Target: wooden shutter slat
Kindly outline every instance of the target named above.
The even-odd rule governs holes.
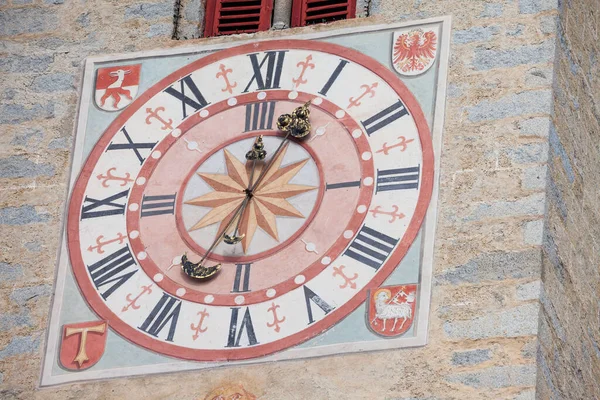
[[[307,16],[305,19],[306,21],[310,21],[322,19],[330,17],[341,16],[343,16],[347,14],[347,10],[346,10],[338,12],[325,14],[321,14],[313,16]]]
[[[258,26],[259,22],[257,18],[255,21],[236,22],[232,23],[219,23],[219,28],[235,27],[242,26]]]
[[[325,10],[338,8],[343,7],[345,7],[349,4],[346,2],[347,3],[334,4],[323,6],[318,7],[310,8],[307,9],[307,13],[311,13],[313,12]],[[346,9],[342,12],[346,13],[348,9]]]
[[[291,27],[297,27],[320,23],[332,22],[337,20],[344,19],[354,18],[356,14],[356,1],[352,0],[293,0],[292,8]]]
[[[270,29],[271,23],[271,17],[273,6],[273,0],[207,0],[206,4],[205,37],[211,36],[240,33],[251,33]]]
[[[229,8],[221,9],[222,12],[239,11],[248,11],[259,10],[262,8],[259,6],[247,6],[243,7],[233,7]],[[241,14],[236,14],[242,17],[246,14],[243,13]]]
[[[226,20],[245,19],[244,20],[248,19],[248,20],[252,19],[253,20],[248,22],[252,22],[256,21],[257,24],[259,20],[259,14],[246,14],[242,16],[238,15],[224,16],[219,17],[220,22],[221,21]],[[219,24],[220,26],[223,24]]]

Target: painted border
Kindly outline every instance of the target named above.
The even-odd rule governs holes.
[[[368,350],[387,350],[422,346],[427,343],[428,319],[431,298],[434,240],[436,227],[439,190],[440,165],[449,57],[451,26],[451,15],[414,21],[353,27],[302,34],[297,34],[293,31],[283,37],[291,35],[298,39],[320,39],[350,34],[387,30],[430,24],[441,24],[438,81],[432,128],[432,139],[435,157],[435,171],[432,198],[423,228],[423,253],[420,284],[422,291],[418,298],[419,304],[417,322],[414,337],[393,339],[383,341],[362,343],[358,342],[329,345],[311,349],[292,349],[262,358],[260,363],[291,359],[338,355],[342,348],[346,354]],[[256,364],[255,360],[224,363],[198,363],[178,360],[172,363],[131,367],[117,368],[101,371],[82,371],[75,378],[71,375],[51,376],[53,361],[57,357],[60,330],[50,330],[51,322],[59,319],[62,305],[60,301],[53,296],[50,310],[45,344],[39,348],[42,360],[39,388],[84,380],[88,381],[131,376],[178,372],[225,366]],[[121,62],[143,57],[158,57],[170,55],[197,54],[235,46],[245,43],[272,40],[272,38],[251,38],[233,43],[207,44],[199,51],[197,46],[183,46],[176,49],[147,51],[135,53],[106,55],[86,58],[82,75],[82,83],[79,89],[80,101],[76,116],[77,125],[74,129],[74,143],[70,168],[77,171],[81,168],[82,161],[83,139],[76,136],[75,132],[85,130],[94,78],[94,65],[105,62]],[[56,292],[63,292],[68,269],[65,235],[67,206],[63,213],[63,228],[58,253],[54,288]],[[70,197],[77,174],[72,173],[69,182],[68,199]]]

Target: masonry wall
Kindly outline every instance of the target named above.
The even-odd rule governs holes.
[[[550,132],[550,147],[547,214],[544,241],[542,280],[544,288],[541,299],[543,305],[540,322],[540,352],[538,356],[538,398],[543,399],[600,399],[600,304],[598,300],[600,292],[600,246],[600,212],[598,208],[600,197],[600,73],[598,40],[600,33],[600,1],[563,1],[560,8],[557,53],[555,66],[553,127]]]
[[[187,373],[142,377],[37,389],[58,245],[66,197],[67,176],[82,62],[87,55],[132,51],[194,43],[203,44],[204,40],[173,40],[173,1],[97,0],[0,0],[0,399],[142,398],[149,399],[200,399],[216,386],[237,383],[261,399],[533,399],[536,380],[536,345],[548,136],[552,101],[552,83],[557,0],[414,0],[371,0],[363,3],[373,17],[339,23],[335,27],[451,14],[454,18],[442,163],[440,204],[436,242],[433,298],[429,344],[422,348],[359,354]],[[203,16],[201,1],[189,0],[184,2],[178,37],[197,38]],[[263,33],[259,36],[291,35],[302,30]]]

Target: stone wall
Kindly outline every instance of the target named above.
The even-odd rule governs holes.
[[[238,383],[262,399],[533,399],[536,373],[537,322],[548,137],[555,40],[556,0],[414,0],[365,0],[372,18],[334,24],[340,26],[451,14],[454,18],[441,177],[440,205],[435,256],[435,279],[428,345],[422,348],[360,354],[195,372],[115,380],[37,389],[57,252],[66,197],[66,185],[82,62],[87,55],[132,51],[205,42],[201,40],[172,41],[174,1],[98,0],[0,0],[0,281],[0,399],[132,398],[199,399],[215,386]],[[201,30],[202,1],[182,1],[179,37],[195,38]],[[263,33],[259,36],[292,34],[301,30]]]
[[[600,199],[600,90],[600,72],[598,39],[600,35],[600,1],[563,1],[560,8],[557,51],[555,66],[553,124],[549,137],[550,146],[547,212],[544,240],[542,310],[540,322],[540,351],[538,355],[538,392],[541,399],[585,399],[600,398],[600,304],[598,300],[600,292],[600,272],[598,268],[600,260],[600,213],[598,207]]]

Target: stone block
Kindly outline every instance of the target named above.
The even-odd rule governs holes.
[[[464,30],[455,30],[453,34],[453,42],[459,44],[464,44],[479,41],[487,41],[491,40],[494,35],[498,34],[500,30],[499,26],[495,25],[489,26],[477,26]]]
[[[43,163],[35,163],[29,160],[24,156],[11,156],[7,158],[0,159],[0,178],[27,178],[43,176],[54,176],[55,172],[54,168],[51,164]]]
[[[544,142],[540,143],[528,143],[506,149],[505,152],[510,161],[516,164],[544,163],[547,161],[549,148],[547,143]]]
[[[537,220],[535,221],[526,222],[524,226],[524,243],[532,245],[542,245],[543,240],[543,236],[544,220]]]
[[[550,129],[551,122],[549,117],[535,117],[520,121],[517,124],[518,127],[522,136],[527,136],[548,137]]]
[[[56,138],[51,140],[48,145],[48,149],[66,149],[70,147],[71,142],[71,138],[63,137],[61,138]]]
[[[499,49],[483,47],[475,48],[472,65],[476,70],[487,70],[497,68],[503,68],[512,67],[520,65],[546,63],[551,62],[554,56],[555,45],[553,40],[548,40],[540,44],[515,46],[508,49]]]
[[[51,102],[46,105],[36,104],[29,107],[26,107],[20,104],[0,104],[0,124],[18,124],[29,121],[40,119],[46,119],[54,117],[54,106]]]
[[[164,17],[172,17],[174,12],[174,3],[170,1],[163,1],[159,3],[145,3],[137,4],[126,7],[125,12],[125,19],[141,18],[145,19],[150,20],[158,19]]]
[[[46,213],[38,213],[33,206],[27,205],[23,205],[25,206],[0,208],[0,225],[22,225],[46,222],[50,220],[50,216]]]
[[[42,72],[48,69],[49,65],[54,62],[54,55],[14,55],[3,55],[0,59],[0,71],[13,73]]]
[[[0,262],[0,282],[10,281],[14,281],[20,279],[23,275],[23,270],[21,264],[11,264],[3,262]]]
[[[493,120],[523,115],[543,113],[550,114],[552,105],[552,93],[548,90],[541,90],[539,91],[528,91],[509,95],[493,101],[487,100],[480,101],[477,105],[465,108],[468,114],[468,119],[473,122],[477,122]]]
[[[572,166],[571,161],[564,148],[553,124],[551,124],[549,132],[549,139],[550,147],[555,156],[559,157],[562,163],[564,170],[567,175],[569,182],[573,183],[575,179],[575,174]]]
[[[547,171],[548,169],[546,165],[542,165],[540,166],[535,166],[524,169],[521,177],[522,185],[523,189],[534,190],[542,190],[546,188],[547,179]]]
[[[52,292],[52,286],[45,284],[29,287],[14,289],[9,298],[17,304],[23,306],[30,300],[34,299],[41,296],[44,297],[49,296]]]
[[[151,26],[150,25],[148,32],[146,36],[150,38],[160,36],[171,38],[173,27],[171,24],[156,24]]]
[[[482,254],[464,264],[444,271],[435,277],[437,284],[451,284],[478,283],[484,281],[495,281],[507,279],[538,277],[540,272],[540,262],[541,256],[539,250],[529,250],[520,252],[501,252]]]
[[[525,79],[525,86],[535,88],[542,87],[550,87],[552,83],[553,76],[553,72],[552,67],[543,68],[533,67],[526,72]]]
[[[4,331],[8,331],[14,328],[25,326],[33,326],[30,316],[26,310],[22,310],[20,313],[12,314],[0,314],[0,332]]]
[[[518,300],[524,300],[522,301],[531,300],[535,300],[539,299],[540,293],[541,281],[535,281],[524,284],[518,285],[516,289],[516,296]]]
[[[504,5],[500,3],[485,3],[484,5],[484,9],[480,15],[479,16],[483,18],[494,18],[502,16],[503,12],[503,9]]]
[[[539,307],[537,303],[528,303],[496,313],[477,317],[470,320],[455,320],[444,323],[444,331],[447,336],[452,339],[470,339],[474,340],[487,338],[532,336],[537,334]]]
[[[72,90],[74,89],[74,76],[70,74],[62,73],[56,73],[52,74],[43,75],[39,76],[34,79],[31,86],[31,90],[38,92],[52,92]]]
[[[534,390],[527,390],[520,393],[514,397],[514,400],[535,400],[535,395],[536,391]]]
[[[479,204],[465,220],[468,221],[478,221],[489,218],[505,218],[515,216],[544,215],[545,195],[542,193],[537,193],[535,194],[512,201],[499,201],[499,202]]]
[[[475,388],[499,388],[519,386],[526,387],[534,386],[536,378],[536,365],[512,365],[510,366],[498,366],[486,368],[475,372],[453,374],[447,377],[447,381],[454,383],[460,383]]]
[[[44,135],[41,129],[35,128],[28,128],[23,131],[15,136],[11,142],[11,144],[15,146],[26,147],[36,147],[39,142],[43,139]]]
[[[40,342],[40,334],[28,336],[17,336],[13,337],[7,346],[0,350],[0,360],[2,360],[15,356],[26,354],[36,353],[38,350]]]
[[[42,33],[55,30],[59,27],[59,18],[55,11],[46,8],[36,7],[30,8],[19,8],[3,10],[0,14],[0,36],[4,36],[31,33]]]
[[[477,349],[473,350],[458,352],[454,352],[452,356],[452,364],[459,366],[465,366],[474,365],[482,363],[491,359],[491,351],[488,349]]]
[[[554,33],[556,31],[557,25],[557,20],[556,16],[552,15],[550,16],[544,16],[540,18],[540,29],[543,33],[548,34]]]
[[[555,9],[558,7],[558,0],[519,0],[519,12],[522,14],[534,14],[539,13],[543,11]]]
[[[518,23],[517,24],[506,29],[506,35],[509,36],[518,36],[522,35],[525,29],[525,25]]]

